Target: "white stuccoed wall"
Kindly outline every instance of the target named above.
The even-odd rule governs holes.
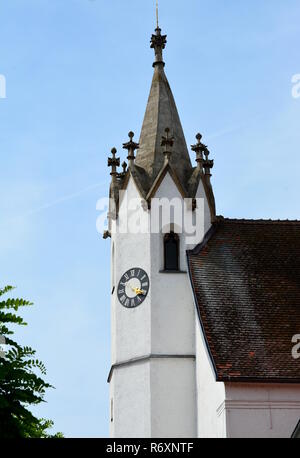
[[[118,363],[151,354],[151,286],[147,297],[141,306],[133,309],[125,309],[119,302],[117,296],[117,287],[122,274],[132,267],[140,267],[149,273],[151,267],[150,244],[150,234],[115,234],[113,232],[111,241],[115,252],[115,266],[111,268],[115,270],[115,291],[111,298],[111,342],[112,364]],[[118,368],[114,370],[110,383],[110,400],[113,400],[113,420],[110,426],[110,436],[122,438],[131,437],[150,437],[151,433],[150,398],[150,362],[146,362]],[[140,197],[138,191],[132,179],[130,179],[127,189],[127,199]],[[123,220],[125,210],[123,201],[120,206],[118,219],[114,224],[118,224]]]
[[[163,266],[163,234],[119,234],[111,237],[114,248],[115,272],[115,288],[122,274],[131,267],[142,267],[150,276],[150,292],[141,306],[135,309],[126,309],[119,304],[116,292],[112,295],[111,307],[112,321],[112,364],[151,355],[163,357],[133,363],[115,369],[110,382],[110,396],[113,401],[113,420],[111,424],[111,437],[197,437],[197,425],[195,355],[195,311],[188,277],[186,261],[186,246],[184,233],[180,237],[180,265],[182,273],[159,273]],[[155,197],[182,198],[170,175],[167,174],[160,186]],[[138,190],[131,178],[127,188],[127,199],[139,197]],[[123,208],[121,203],[117,224],[122,220]],[[204,197],[202,188],[197,197]],[[206,202],[205,207],[206,214],[208,207]]]
[[[150,362],[138,363],[116,369],[113,374],[110,384],[110,400],[113,400],[112,418],[114,420],[110,422],[110,437],[117,438],[139,438],[150,437],[151,433],[151,415],[150,417],[151,405],[150,372]]]
[[[199,199],[203,199],[204,203],[204,235],[207,233],[211,226],[211,217],[209,205],[206,196],[204,188],[202,181],[200,181],[197,192],[195,197]],[[195,245],[195,246],[202,241],[203,240],[199,240]],[[193,246],[188,248],[191,249],[195,247]]]
[[[290,438],[300,418],[300,385],[286,384],[232,384],[226,384],[226,399],[225,403],[227,430],[227,437],[232,438]]]
[[[112,297],[112,308],[111,312],[112,322],[112,362],[122,361],[149,354],[151,350],[151,331],[149,325],[151,314],[151,287],[147,297],[143,304],[139,307],[132,309],[125,309],[119,302],[117,298],[117,289],[120,278],[126,271],[132,267],[140,267],[149,273],[151,264],[150,247],[150,234],[135,234],[125,233],[112,236],[112,243],[114,244],[115,258],[115,291]],[[132,179],[131,179],[128,185],[128,200],[139,197],[137,189]],[[121,203],[117,222],[122,221],[125,209],[123,203]]]
[[[223,408],[225,397],[225,387],[223,382],[216,382],[215,374],[207,350],[202,331],[198,317],[196,317],[196,372],[197,394],[197,433],[199,438],[226,438],[226,416]]]
[[[157,438],[171,437],[180,438],[187,438],[196,437],[196,420],[195,365],[194,359],[156,359],[151,362],[151,409],[152,413],[151,418],[151,429],[152,437]]]
[[[162,354],[178,356],[174,359],[168,358],[152,361],[151,368],[152,428],[152,437],[196,437],[196,401],[195,358],[180,358],[180,356],[195,356],[195,339],[194,324],[195,318],[193,300],[190,290],[186,261],[186,254],[185,235],[180,233],[180,268],[183,273],[159,273],[163,268],[163,234],[151,234],[151,267],[152,289],[151,316],[151,353],[156,354]],[[157,198],[182,198],[170,175],[167,173],[155,196]],[[170,220],[171,225],[174,220]]]
[[[151,273],[152,283],[151,324],[151,349],[152,353],[168,353],[181,355],[188,354],[195,354],[194,312],[193,299],[190,292],[185,251],[186,251],[185,238],[184,234],[179,234],[180,240],[180,268],[183,273],[159,273],[163,268],[163,236],[160,232],[159,234],[151,234]],[[160,198],[167,197],[168,199],[177,198],[183,200],[171,177],[167,174],[156,194],[155,198]],[[171,224],[175,221],[171,220]]]

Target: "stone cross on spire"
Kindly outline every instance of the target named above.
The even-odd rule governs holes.
[[[203,162],[205,174],[208,179],[211,177],[211,169],[212,169],[214,165],[214,161],[213,160],[209,160],[208,157],[210,153],[208,149],[207,148],[204,154],[205,154],[205,158],[204,163]]]
[[[112,158],[109,157],[108,160],[108,167],[111,167],[111,171],[110,175],[112,176],[112,180],[115,181],[117,174],[117,167],[121,166],[120,165],[120,158],[116,158],[116,154],[117,152],[116,148],[112,148],[111,152],[112,154]]]
[[[204,159],[203,155],[205,152],[207,148],[206,145],[205,145],[201,142],[202,136],[199,132],[196,136],[197,144],[191,146],[192,151],[196,152],[196,161],[198,165],[198,167],[202,172],[203,168],[203,165]]]
[[[116,148],[112,148],[111,152],[112,156],[112,158],[109,157],[108,160],[108,167],[111,167],[111,176],[116,175],[117,171],[117,167],[121,166],[120,165],[120,158],[116,158],[116,154],[117,152]]]
[[[161,35],[161,30],[159,26],[155,29],[156,34],[153,34],[151,38],[151,46],[155,51],[155,62],[153,63],[153,67],[160,64],[164,66],[165,64],[163,61],[163,49],[165,49],[165,46],[167,42],[167,35]]]
[[[110,198],[110,202],[108,216],[109,219],[116,219],[117,215],[117,205],[119,189],[118,180],[118,173],[117,169],[120,165],[120,158],[117,158],[116,155],[117,151],[116,148],[112,148],[111,152],[112,156],[108,158],[108,167],[111,167],[111,171],[110,176],[111,174],[110,194],[109,196]],[[104,237],[109,236],[106,234],[104,234]]]
[[[173,146],[174,142],[174,137],[169,137],[170,130],[171,129],[167,128],[165,130],[166,135],[164,136],[162,136],[161,146],[164,146],[165,148],[164,154],[165,158],[165,162],[169,162],[172,152],[171,150]]]
[[[132,166],[134,163],[135,157],[135,153],[134,155],[135,150],[139,148],[139,144],[134,142],[133,140],[134,134],[131,130],[128,134],[128,136],[130,140],[129,142],[123,144],[123,149],[127,149],[128,151],[128,156],[127,158],[129,162],[129,166]]]
[[[202,138],[202,136],[199,132],[196,136],[197,142],[197,144],[191,146],[191,148],[195,153],[196,151],[196,161],[198,165],[197,165],[202,174],[204,169],[204,174],[208,183],[210,183],[211,171],[214,165],[214,161],[213,160],[209,160],[210,151],[209,151],[207,146],[201,142]]]

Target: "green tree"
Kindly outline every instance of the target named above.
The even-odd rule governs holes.
[[[20,316],[15,313],[21,307],[27,307],[33,305],[32,303],[23,299],[18,299],[8,298],[2,301],[2,296],[14,289],[10,285],[0,290],[0,335],[7,346],[5,352],[0,352],[0,438],[42,438],[63,437],[61,433],[52,435],[47,432],[53,425],[53,421],[36,418],[29,409],[30,406],[34,406],[44,401],[44,395],[47,388],[54,388],[41,378],[46,375],[46,371],[45,367],[41,361],[35,359],[35,351],[29,347],[23,347],[13,340],[13,331],[10,325],[18,325],[22,326],[27,325]]]

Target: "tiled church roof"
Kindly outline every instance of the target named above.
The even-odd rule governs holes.
[[[215,369],[217,380],[222,381],[300,382],[300,361],[292,358],[292,337],[300,333],[300,221],[257,221],[220,219],[209,232],[203,243],[187,253],[190,275],[199,317],[213,365]]]

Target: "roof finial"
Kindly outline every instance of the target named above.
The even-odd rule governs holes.
[[[158,7],[158,0],[156,0],[156,18],[157,30],[159,27],[159,22]]]
[[[112,154],[112,158],[109,157],[108,160],[108,167],[111,167],[111,171],[110,175],[112,176],[112,180],[115,182],[117,175],[117,167],[121,166],[120,165],[120,158],[116,158],[116,154],[117,152],[116,148],[112,148],[111,152]]]
[[[198,165],[198,167],[201,171],[202,173],[203,168],[203,164],[204,160],[203,153],[206,151],[207,147],[201,142],[202,136],[199,132],[196,136],[197,144],[191,146],[192,151],[196,152],[196,161]]]
[[[134,151],[139,148],[139,144],[134,142],[133,140],[134,134],[131,130],[128,134],[129,139],[130,141],[126,143],[123,144],[123,148],[128,150],[128,156],[127,158],[129,162],[129,166],[132,167],[134,164],[135,156]]]
[[[202,172],[204,168],[204,173],[208,181],[210,179],[211,173],[210,174],[212,167],[213,169],[214,162],[213,160],[209,160],[210,151],[209,151],[207,146],[201,142],[202,138],[202,136],[199,132],[196,136],[197,142],[197,144],[191,147],[194,152],[196,152],[196,161],[201,172]]]
[[[157,23],[157,27],[155,30],[156,34],[153,34],[151,38],[151,46],[155,51],[155,62],[153,63],[153,67],[154,67],[159,64],[164,66],[165,64],[163,61],[163,49],[165,49],[167,35],[161,35],[161,30],[158,24]]]
[[[120,165],[120,158],[116,157],[117,150],[116,148],[112,148],[111,152],[112,156],[108,158],[108,167],[111,167],[111,171],[110,176],[111,174],[110,197],[115,200],[113,201],[116,203],[118,199],[118,195],[119,189],[117,177],[118,177],[118,173],[117,169]],[[110,208],[108,216],[114,219],[115,217],[115,211],[116,209],[110,206]]]
[[[165,163],[169,162],[169,161],[171,157],[173,144],[174,144],[174,138],[172,135],[171,137],[169,136],[170,130],[171,129],[167,128],[165,130],[166,135],[164,136],[162,136],[161,146],[164,146],[165,148],[164,154],[165,158]]]

